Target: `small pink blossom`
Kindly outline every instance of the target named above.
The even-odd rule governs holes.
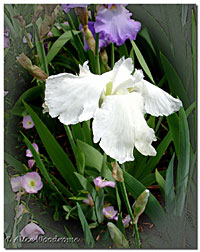
[[[67,21],[66,20],[63,24],[67,26],[69,26],[69,22]]]
[[[27,224],[21,231],[20,234],[22,237],[26,237],[28,238],[32,241],[38,240],[37,239],[39,235],[44,235],[45,233],[37,224],[30,222],[32,223]]]
[[[30,172],[26,173],[23,177],[22,175],[22,186],[28,194],[29,193],[36,193],[43,187],[43,183],[42,183],[40,175],[36,172]]]
[[[113,181],[106,181],[102,180],[101,176],[100,176],[96,178],[95,178],[93,182],[94,182],[96,189],[99,189],[107,186],[112,187],[114,188],[115,186],[115,182]]]
[[[4,91],[4,97],[10,92],[8,91]]]
[[[11,185],[13,192],[18,192],[22,186],[22,181],[20,176],[15,176],[17,177],[11,177],[11,181],[10,179]]]
[[[88,205],[93,206],[94,206],[94,203],[92,198],[90,194],[88,194],[88,199],[84,199],[83,202]]]
[[[30,149],[27,149],[26,152],[26,156],[29,157],[33,157],[32,153],[31,153]],[[37,152],[39,152],[39,149],[37,144],[36,143],[32,143],[32,145],[36,151]]]
[[[131,220],[130,215],[127,215],[122,221],[125,228],[128,227]]]
[[[117,220],[118,219],[117,216],[118,212],[116,209],[115,211],[113,206],[108,206],[104,208],[103,209],[103,213],[106,218],[112,220],[112,219]]]
[[[50,30],[47,35],[47,37],[53,37],[53,34]]]
[[[34,124],[32,119],[30,115],[26,115],[28,116],[24,116],[22,122],[23,126],[25,129],[29,129],[34,127]]]
[[[29,161],[28,159],[28,166],[31,170],[33,166],[34,166],[35,162],[35,160],[34,159],[30,159]]]
[[[23,188],[22,191],[16,193],[15,196],[15,200],[18,201],[19,201],[20,197],[24,194],[25,194],[25,190]]]
[[[28,37],[31,42],[32,40],[32,36],[29,32],[28,34]],[[27,40],[25,36],[23,38],[23,43],[27,43]]]
[[[27,212],[26,208],[25,208],[24,204],[21,204],[15,208],[16,213],[16,217],[14,218],[18,219],[23,213]]]

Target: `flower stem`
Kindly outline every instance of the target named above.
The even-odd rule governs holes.
[[[114,45],[112,42],[111,47],[111,69],[113,69],[115,62],[115,58],[114,49]]]
[[[130,215],[132,223],[134,223],[134,218],[133,214],[129,201],[127,193],[126,188],[124,181],[120,183],[122,192],[125,202],[128,213]],[[140,240],[139,231],[137,225],[138,224],[133,224],[134,229],[136,238],[136,247],[139,248],[140,248],[141,243]],[[124,170],[123,164],[122,167]]]
[[[71,145],[72,149],[73,152],[75,157],[77,156],[77,150],[76,145],[73,138],[71,131],[68,125],[64,125],[65,130]]]
[[[139,232],[137,224],[133,224],[135,232],[136,238],[136,242],[137,248],[140,248],[141,245]]]
[[[99,33],[96,33],[95,36],[96,40],[95,38],[95,53],[96,67],[96,74],[99,74],[100,76],[101,72],[100,68],[99,53]]]
[[[86,60],[86,58],[84,52],[84,46],[78,33],[76,36],[75,36],[73,32],[77,30],[75,26],[72,18],[70,14],[68,13],[67,15],[69,24],[70,26],[72,35],[76,43],[77,48],[80,59],[82,63]]]
[[[68,20],[70,25],[73,30],[76,30],[76,28],[74,24],[70,14],[69,13],[67,14]]]
[[[35,35],[35,42],[37,50],[37,52],[39,56],[41,66],[42,70],[44,70],[47,75],[49,75],[48,65],[47,58],[46,56],[43,42],[40,41],[40,38],[38,28],[36,24],[34,22],[33,24]]]
[[[33,45],[30,39],[29,39],[27,31],[24,29],[24,34],[28,44],[31,50],[32,49],[33,49],[34,46]]]

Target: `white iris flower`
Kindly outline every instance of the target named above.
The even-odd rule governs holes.
[[[156,156],[156,151],[151,144],[156,140],[154,130],[148,126],[144,118],[145,112],[154,116],[167,116],[179,110],[182,105],[180,100],[174,98],[166,92],[145,80],[143,75],[142,70],[136,70],[132,76],[133,66],[132,58],[125,59],[123,58],[117,62],[112,70],[101,75],[96,75],[90,72],[87,61],[81,66],[79,75],[75,75],[66,73],[50,76],[46,81],[45,102],[49,109],[49,114],[53,117],[57,117],[65,125],[75,124],[94,118],[92,125],[95,143],[100,142],[99,144],[106,154],[121,163],[134,160],[133,151],[135,147],[138,151],[144,155]]]

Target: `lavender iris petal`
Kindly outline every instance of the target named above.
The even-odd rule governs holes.
[[[111,37],[103,32],[100,32],[99,35],[99,52],[102,47],[106,47],[111,41],[110,38]],[[89,21],[88,22],[88,27],[91,32],[92,32],[94,38],[95,40],[95,27],[94,29],[95,22]],[[84,38],[84,50],[86,51],[90,50],[90,48],[85,38],[85,35]],[[79,29],[82,30],[83,28],[82,24],[80,24]]]
[[[98,10],[95,23],[94,26],[96,32],[102,32],[109,37],[112,43],[114,43],[119,46],[123,44],[127,39],[135,40],[137,35],[137,34],[141,28],[141,23],[136,21],[130,18],[132,14],[122,5],[114,5],[114,6],[110,8],[106,8],[105,6],[101,5]]]

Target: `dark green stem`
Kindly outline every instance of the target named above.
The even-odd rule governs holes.
[[[71,27],[71,29],[76,31],[76,28],[74,24],[70,14],[69,13],[67,14],[69,23]],[[80,38],[79,34],[75,35],[77,36],[78,40],[82,47],[83,48],[84,48],[83,44]]]
[[[32,194],[28,194],[27,200],[26,203],[26,207],[30,213],[30,210],[28,206],[31,195]],[[29,216],[28,213],[25,219],[25,223],[27,224],[28,222]]]
[[[71,131],[68,125],[65,125],[64,127],[66,132],[72,148],[75,158],[77,154],[77,150],[76,145],[73,138]]]
[[[41,68],[45,71],[48,76],[49,74],[48,65],[47,58],[46,56],[43,42],[40,41],[39,33],[37,25],[34,22],[33,25],[35,32],[35,40],[37,41],[35,41],[38,53],[40,60]]]
[[[136,247],[139,248],[140,248],[141,243],[140,240],[139,231],[137,225],[138,224],[134,224],[134,218],[133,214],[129,201],[127,193],[126,188],[124,181],[120,183],[121,189],[124,199],[129,216],[130,214],[131,221],[132,221],[135,233],[136,241]],[[122,164],[122,169],[125,170],[124,164],[123,166]]]
[[[100,67],[99,54],[99,33],[96,33],[95,36],[96,40],[95,38],[95,54],[96,68],[96,74],[100,75],[101,73]]]
[[[70,25],[73,30],[76,30],[76,28],[74,24],[70,14],[69,13],[67,14],[68,20]]]
[[[114,45],[112,42],[111,47],[111,69],[113,69],[115,62],[115,58],[114,49]]]
[[[32,49],[33,49],[34,46],[33,45],[30,39],[29,39],[27,31],[24,29],[24,34],[28,44],[31,50]]]

